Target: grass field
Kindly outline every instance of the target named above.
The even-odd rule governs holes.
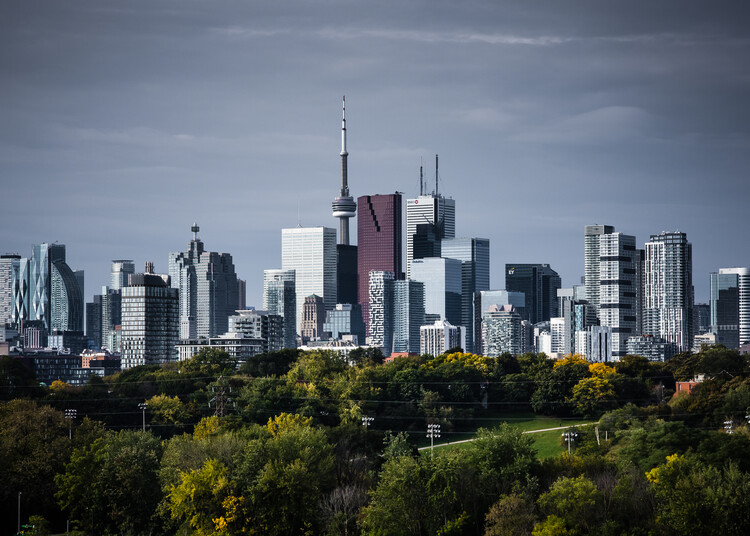
[[[504,422],[524,432],[530,432],[552,428],[565,427],[589,423],[593,421],[564,419],[535,415],[531,413],[518,413],[500,417],[483,423],[484,428],[494,428]],[[562,430],[551,430],[531,434],[540,459],[557,456],[565,450],[560,441]],[[469,442],[455,443],[457,441],[463,441],[473,438],[475,434],[471,432],[452,434],[448,437],[440,437],[440,443],[435,445],[435,448],[467,448],[470,444]],[[420,447],[430,446],[428,441],[421,441]],[[430,452],[426,448],[423,453]]]

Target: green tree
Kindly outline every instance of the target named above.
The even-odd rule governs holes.
[[[493,504],[485,518],[485,536],[526,536],[530,535],[536,520],[534,504],[524,497],[516,494],[501,496],[499,500]]]
[[[183,423],[188,416],[188,412],[179,397],[175,396],[171,397],[164,394],[160,394],[152,397],[146,401],[149,411],[152,415],[152,422],[156,424],[179,425]]]
[[[600,376],[593,376],[591,377],[582,379],[573,387],[571,395],[571,400],[579,413],[587,417],[593,417],[608,409],[610,409],[616,404],[616,396],[614,386],[610,380]]]
[[[580,527],[584,533],[589,533],[602,520],[603,496],[594,483],[583,475],[576,478],[564,477],[559,479],[551,486],[550,490],[539,497],[538,502],[541,511],[549,516],[554,516],[563,520],[567,529],[573,531]]]
[[[108,434],[85,447],[75,449],[64,472],[54,477],[58,489],[57,496],[60,506],[67,511],[79,528],[111,534],[143,534],[152,531],[153,517],[161,496],[157,475],[161,453],[161,443],[150,433],[123,431]]]

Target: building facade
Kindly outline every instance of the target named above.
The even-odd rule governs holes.
[[[458,347],[464,348],[465,344],[465,329],[461,326],[455,326],[447,321],[436,321],[433,325],[420,326],[420,353],[435,356],[443,354],[449,350]]]
[[[534,324],[559,316],[558,312],[557,291],[561,286],[561,280],[558,274],[547,264],[506,264],[505,272],[506,276],[505,290],[516,292],[523,292],[525,296],[526,307],[524,319]]]
[[[600,268],[599,264],[600,260],[600,237],[615,232],[615,226],[595,224],[593,225],[585,225],[584,234],[585,273],[584,278],[586,300],[590,306],[587,312],[588,316],[587,321],[588,325],[595,325],[599,316]]]
[[[455,201],[434,193],[430,195],[421,195],[416,198],[407,200],[406,213],[406,275],[407,279],[411,278],[411,261],[414,259],[430,257],[439,257],[441,253],[440,243],[444,238],[455,238]]]
[[[143,365],[160,364],[176,360],[177,356],[175,346],[179,338],[179,289],[170,287],[168,275],[147,274],[130,274],[130,285],[122,289],[122,342],[121,361],[123,369]]]
[[[212,337],[226,332],[228,328],[228,319],[238,308],[238,283],[231,254],[205,251],[203,242],[198,238],[199,227],[194,223],[191,229],[194,238],[190,241],[188,251],[170,253],[169,262],[169,273],[173,288],[179,289],[180,303],[180,337],[189,339],[199,337]]]
[[[524,348],[521,322],[521,318],[512,305],[499,305],[493,304],[484,312],[481,325],[482,356],[497,357],[506,352],[516,355],[522,353]]]
[[[685,233],[679,232],[663,232],[658,235],[652,235],[645,247],[645,292],[643,333],[662,338],[675,346],[676,351],[686,351],[691,348],[694,329],[694,315],[693,311],[694,293],[692,278],[692,246],[687,240]]]
[[[418,353],[420,349],[420,328],[425,322],[424,291],[424,284],[418,281],[408,280],[399,280],[393,282],[393,353]]]
[[[302,320],[302,310],[305,297],[315,294],[322,297],[326,310],[333,309],[337,303],[337,264],[336,229],[321,227],[304,228],[303,227],[282,229],[282,271],[295,270],[296,317],[295,326],[299,331]]]
[[[311,340],[320,340],[323,336],[323,327],[325,320],[326,311],[323,299],[319,296],[315,294],[305,297],[303,304],[301,330],[300,332],[303,342]]]
[[[296,309],[295,270],[264,270],[263,299],[263,309],[273,314],[283,317],[283,348],[297,348]]]
[[[358,245],[357,259],[358,297],[367,331],[369,329],[369,275],[371,271],[385,271],[393,273],[395,279],[402,279],[402,196],[398,193],[383,195],[368,195],[359,197],[357,201],[359,212],[357,217]]]
[[[368,291],[369,299],[369,333],[367,341],[368,345],[381,348],[385,356],[390,355],[393,345],[393,291],[394,273],[387,271],[378,271],[372,270],[369,275],[369,287]]]
[[[456,259],[444,258],[424,258],[412,260],[412,268],[411,279],[424,283],[424,297],[425,315],[436,315],[435,317],[449,322],[455,326],[459,326],[462,318],[461,300],[462,284],[462,262]]]

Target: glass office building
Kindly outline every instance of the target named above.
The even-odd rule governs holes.
[[[297,348],[296,303],[295,278],[295,270],[275,270],[264,270],[263,297],[263,309],[273,314],[283,317],[283,348]]]
[[[424,303],[426,315],[439,315],[440,319],[448,321],[455,326],[459,326],[462,318],[461,300],[462,286],[462,264],[460,260],[447,258],[426,258],[422,259],[413,259],[412,264],[411,280],[418,281],[424,283]]]

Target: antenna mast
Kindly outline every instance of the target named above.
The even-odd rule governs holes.
[[[436,184],[435,193],[436,196],[439,196],[439,192],[438,177],[439,177],[438,172],[438,156],[436,153],[435,158],[436,165],[435,172],[435,180]]]
[[[420,159],[420,196],[424,195],[423,178],[423,163],[421,157]]]

